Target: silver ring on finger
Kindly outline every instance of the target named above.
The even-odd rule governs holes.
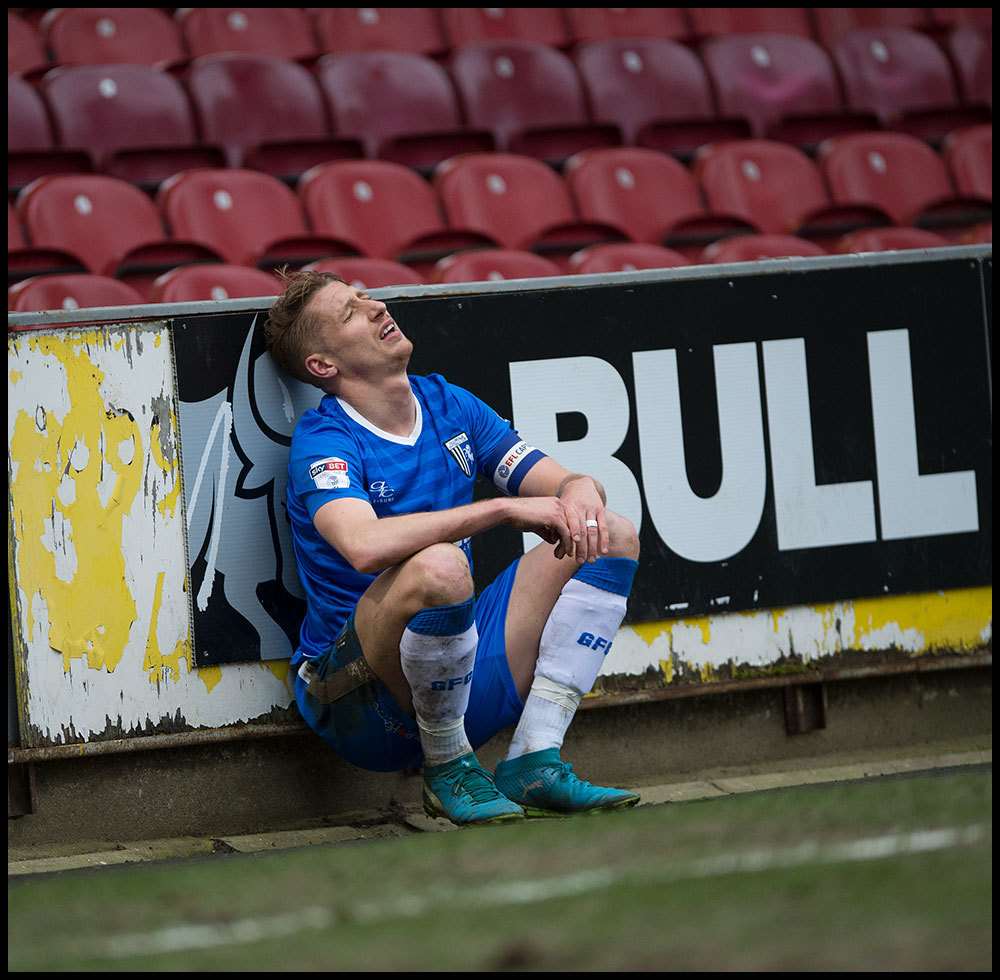
[[[599,526],[598,521],[594,519],[587,519],[585,522],[585,526],[589,529],[597,529]]]

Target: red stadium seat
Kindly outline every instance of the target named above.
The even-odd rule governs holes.
[[[457,250],[494,244],[493,239],[481,234],[467,234],[459,224],[449,229],[443,218],[438,201],[430,185],[411,170],[401,165],[382,161],[334,162],[315,168],[304,175],[299,185],[299,194],[314,228],[321,233],[335,234],[352,243],[357,251],[368,257],[397,259],[412,265],[422,273],[441,257]]]
[[[768,234],[795,234],[809,238],[839,235],[863,225],[887,223],[888,218],[868,202],[845,201],[846,207],[837,207],[829,196],[818,168],[803,152],[789,145],[760,140],[706,147],[700,151],[695,171],[711,209],[727,214],[741,216]]]
[[[291,59],[306,59],[315,57],[318,53],[311,23],[303,8],[178,8],[178,16],[182,34],[192,57],[227,52],[266,55]]]
[[[964,102],[970,105],[992,106],[992,32],[971,26],[959,26],[946,36],[944,43],[959,82],[960,93]]]
[[[992,202],[992,126],[985,125],[951,133],[945,145],[945,159],[960,194],[969,197],[978,197]]]
[[[712,37],[722,35],[767,32],[811,38],[812,32],[806,8],[748,8],[687,8],[694,34],[700,37]]]
[[[811,8],[815,22],[817,39],[826,47],[831,48],[844,35],[854,30],[864,28],[905,28],[917,30],[929,26],[930,22],[927,10],[923,8]]]
[[[457,97],[445,70],[431,59],[405,52],[355,52],[323,57],[316,72],[337,134],[361,139],[368,157],[377,157],[410,166],[430,169],[443,160],[460,153],[490,151],[495,148],[491,133],[463,131]]]
[[[204,139],[226,147],[229,166],[244,167],[287,178],[295,177],[321,162],[361,156],[361,147],[355,142],[332,138],[322,94],[314,76],[299,64],[281,58],[259,55],[221,54],[197,59],[192,63],[187,81]]]
[[[449,283],[491,281],[558,276],[563,274],[557,265],[533,253],[515,250],[482,250],[450,256],[440,260],[435,269],[435,282]]]
[[[865,252],[876,252],[943,247],[952,244],[947,239],[925,230],[914,228],[885,228],[855,232],[843,238],[835,247],[835,251],[841,254]]]
[[[878,119],[870,113],[844,113],[839,85],[832,62],[824,50],[808,38],[771,34],[742,34],[714,38],[704,43],[701,53],[716,94],[721,115],[748,119],[755,138],[769,138],[811,148],[830,136],[867,129],[879,129]]]
[[[142,292],[146,284],[164,269],[186,262],[211,260],[215,255],[211,248],[185,241],[167,239],[156,208],[148,197],[131,184],[109,177],[97,175],[43,177],[26,187],[18,197],[16,206],[33,246],[63,250],[77,257],[87,270],[96,274],[123,278]]]
[[[992,31],[992,6],[973,8],[929,8],[933,23],[949,27],[959,25],[968,25]]]
[[[28,73],[45,69],[50,64],[41,37],[32,25],[14,14],[8,11],[8,76],[14,73]]]
[[[373,289],[397,285],[422,285],[424,279],[408,266],[390,260],[369,258],[338,258],[326,259],[312,263],[305,268],[313,271],[333,273],[357,288]]]
[[[708,245],[702,254],[702,262],[716,264],[751,261],[772,258],[823,256],[827,254],[823,248],[811,242],[797,237],[784,235],[751,235],[733,237]]]
[[[450,66],[469,126],[494,132],[497,146],[511,153],[522,154],[552,161],[559,161],[585,148],[620,144],[621,139],[616,126],[590,124],[582,87],[572,62],[558,51],[535,43],[510,41],[466,47],[453,54]]]
[[[848,106],[854,110],[874,112],[887,127],[929,140],[939,140],[954,129],[990,120],[987,113],[969,108],[961,110],[955,83],[947,58],[931,39],[919,33],[900,28],[854,30],[841,38],[833,48],[833,56],[843,81]]]
[[[35,88],[18,75],[8,75],[8,192],[15,193],[38,177],[53,174],[90,172],[93,168],[88,152],[78,149],[63,149],[57,146],[43,99]]]
[[[685,14],[686,8],[565,8],[570,30],[571,40],[575,43],[597,41],[614,38],[659,38],[681,40],[690,36],[691,30]]]
[[[617,124],[622,131],[625,142],[679,155],[689,155],[701,145],[722,140],[750,137],[750,128],[744,120],[718,119],[708,78],[701,62],[688,48],[669,40],[653,38],[638,38],[601,41],[580,45],[574,56],[595,120]]]
[[[569,260],[569,271],[579,274],[593,274],[677,267],[690,264],[688,259],[676,251],[656,245],[640,243],[624,243],[594,246],[575,253]]]
[[[85,274],[73,275],[50,275],[25,279],[8,289],[8,310],[16,312],[36,312],[56,310],[71,310],[107,307],[121,307],[142,305],[145,301],[141,293],[125,283],[109,277]]]
[[[448,43],[444,35],[437,8],[322,8],[317,11],[316,24],[321,50],[329,52],[364,51],[399,51],[427,55],[441,54],[448,49]]]
[[[650,150],[624,148],[588,151],[571,158],[566,167],[566,182],[584,220],[613,226],[635,241],[653,244],[668,243],[678,248],[701,245],[722,235],[756,230],[756,226],[743,219],[707,213],[696,182],[688,170],[672,158]]]
[[[277,277],[264,271],[235,265],[219,264],[205,264],[177,268],[166,273],[156,279],[151,289],[151,301],[155,303],[171,303],[207,300],[221,300],[245,297],[270,297],[281,293],[282,285]]]
[[[438,168],[434,181],[451,225],[480,232],[495,239],[506,249],[526,249],[568,256],[582,247],[600,242],[620,240],[624,235],[606,224],[582,223],[574,209],[568,189],[560,177],[540,161],[508,154],[473,154],[447,161]]]
[[[159,8],[53,8],[43,19],[42,26],[57,63],[64,65],[161,64],[181,62],[187,58],[176,23]]]
[[[221,150],[215,147],[200,146],[190,106],[180,83],[172,76],[144,65],[110,65],[56,68],[46,74],[42,84],[60,140],[66,146],[86,147],[98,170],[134,183],[155,185],[174,173],[196,167],[221,166],[224,162]]]
[[[974,224],[988,217],[981,203],[957,197],[944,163],[932,149],[920,140],[901,133],[846,135],[821,146],[820,161],[834,200],[843,204],[871,205],[883,209],[897,225],[925,224],[935,227],[964,226]]]
[[[80,260],[65,251],[50,249],[37,249],[31,246],[14,209],[8,200],[8,246],[7,259],[9,284],[33,276],[53,273],[86,272],[85,268]]]
[[[561,8],[524,7],[520,8],[440,8],[446,35],[454,48],[477,43],[504,41],[527,41],[562,48],[571,42]]]
[[[216,251],[228,264],[273,266],[284,263],[303,264],[321,256],[354,251],[351,246],[336,238],[310,232],[295,194],[278,180],[263,173],[238,170],[196,170],[176,175],[161,185],[157,198],[161,213],[174,236],[202,243]]]
[[[958,241],[962,244],[992,244],[992,222],[986,222],[976,226],[962,234]]]

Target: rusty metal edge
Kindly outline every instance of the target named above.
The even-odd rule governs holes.
[[[589,710],[718,694],[735,693],[813,683],[844,681],[929,672],[991,667],[992,653],[968,656],[926,657],[900,664],[887,664],[868,667],[822,670],[764,678],[686,685],[679,688],[603,694],[584,700],[580,707]],[[213,745],[257,739],[299,735],[310,731],[305,725],[288,724],[244,725],[163,735],[140,736],[135,738],[33,748],[8,748],[8,766],[150,751]]]

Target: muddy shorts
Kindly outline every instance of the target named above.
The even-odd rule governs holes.
[[[395,771],[420,765],[423,758],[416,721],[403,710],[383,683],[374,677],[333,701],[322,701],[311,695],[304,673],[323,681],[360,658],[362,652],[352,615],[334,644],[323,654],[308,661],[309,670],[300,669],[295,678],[295,698],[305,722],[345,760],[361,768],[377,771]],[[517,559],[477,597],[475,619],[479,638],[468,707],[465,718],[466,733],[474,750],[499,731],[517,722],[524,707],[514,685],[507,661],[505,641],[505,620],[518,563]]]

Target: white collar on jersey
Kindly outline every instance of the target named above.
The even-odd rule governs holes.
[[[422,430],[422,409],[419,401],[414,394],[413,398],[415,406],[415,424],[409,436],[400,436],[384,431],[375,425],[350,405],[339,397],[335,399],[348,416],[355,422],[382,439],[399,445],[414,446],[420,437]]]

